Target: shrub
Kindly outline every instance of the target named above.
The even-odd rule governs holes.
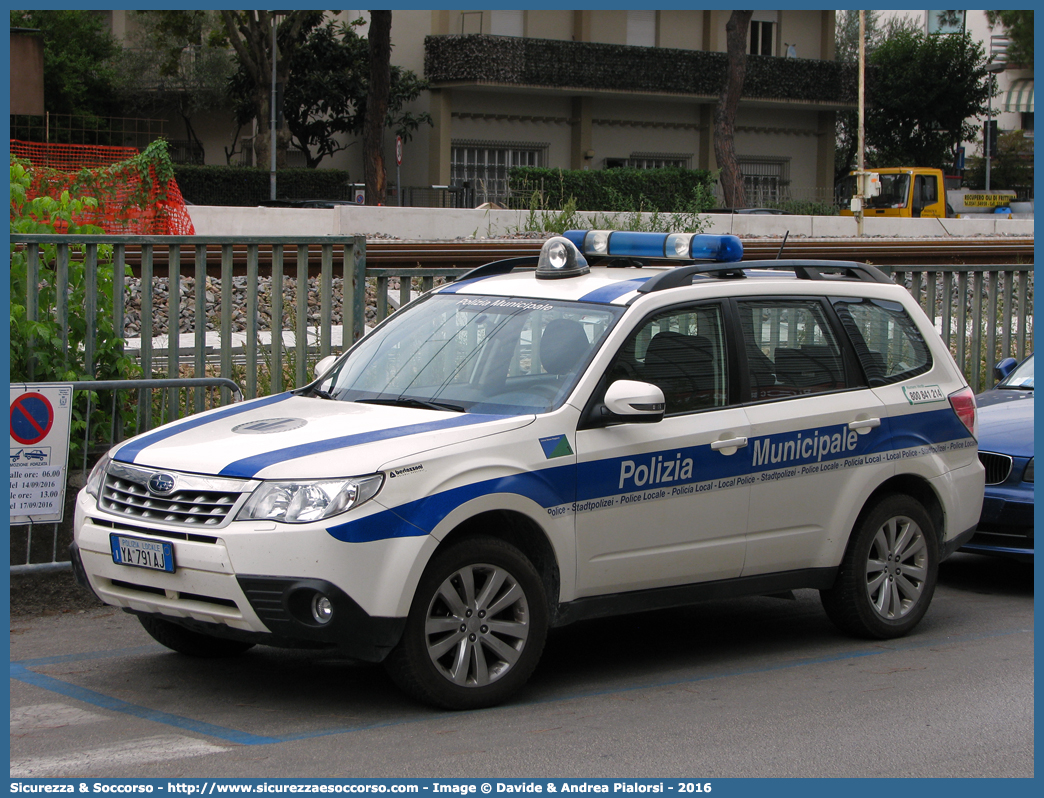
[[[585,211],[682,213],[707,210],[714,205],[711,193],[713,177],[710,171],[675,168],[647,169],[620,168],[591,171],[528,167],[516,167],[509,170],[509,183],[514,207],[526,209],[533,207],[535,196],[539,205],[546,208],[563,208],[572,200],[577,209]]]
[[[246,167],[175,165],[175,176],[183,196],[193,204],[232,206],[255,206],[270,199],[270,172],[266,169]],[[344,200],[352,198],[352,185],[348,171],[329,169],[284,169],[277,171],[277,191],[279,199],[311,199]]]
[[[132,358],[123,353],[121,332],[113,329],[113,291],[112,248],[104,245],[98,249],[96,328],[88,329],[86,310],[86,264],[83,245],[71,247],[67,282],[59,287],[57,271],[57,248],[50,244],[40,245],[37,277],[38,307],[36,320],[30,319],[27,307],[29,282],[28,253],[24,247],[12,243],[10,286],[10,378],[12,382],[74,382],[86,379],[122,379],[134,376],[137,368]],[[32,175],[25,163],[12,159],[10,170],[11,234],[48,234],[60,229],[67,235],[102,233],[101,228],[77,223],[85,210],[97,205],[93,197],[73,198],[67,190],[56,197],[43,196],[30,200],[26,198]],[[72,425],[73,454],[80,450],[87,423],[87,392],[75,392]],[[110,413],[98,409],[98,395],[91,395],[91,428],[100,438],[113,420]],[[65,341],[57,312],[59,290],[67,290],[68,328]],[[89,336],[93,338],[95,370],[94,377],[87,374],[84,345]]]

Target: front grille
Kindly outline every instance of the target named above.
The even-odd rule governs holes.
[[[106,512],[140,520],[181,526],[212,527],[222,526],[233,518],[240,505],[257,483],[243,480],[228,480],[152,470],[115,462],[109,465],[99,499],[99,508]],[[161,495],[149,490],[149,479],[157,473],[163,473],[174,479],[174,488],[171,492]]]
[[[979,451],[978,456],[986,471],[985,481],[987,485],[995,485],[1000,484],[1006,481],[1012,470],[1013,461],[1011,456],[988,452]]]

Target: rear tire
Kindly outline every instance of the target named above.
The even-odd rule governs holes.
[[[179,653],[198,658],[217,658],[237,656],[254,647],[253,643],[210,636],[190,630],[175,623],[152,615],[138,615],[141,624],[151,637],[164,646]]]
[[[404,691],[424,703],[452,710],[476,709],[500,704],[525,684],[538,663],[545,642],[548,625],[547,598],[538,572],[520,550],[496,538],[478,537],[464,540],[437,554],[425,570],[415,594],[402,639],[384,662],[388,674]]]
[[[821,600],[828,616],[839,628],[856,636],[880,639],[900,637],[915,627],[928,609],[936,584],[939,559],[939,543],[933,523],[921,504],[910,496],[895,494],[884,498],[857,521],[833,588],[821,591]]]

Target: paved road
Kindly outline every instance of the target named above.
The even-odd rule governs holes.
[[[838,634],[823,615],[816,592],[800,591],[795,600],[755,598],[580,624],[553,632],[536,676],[512,705],[473,713],[435,712],[401,697],[379,667],[349,664],[334,657],[258,648],[235,660],[199,661],[171,653],[151,641],[132,617],[107,609],[16,620],[11,631],[11,775],[180,778],[305,777],[846,777],[1033,776],[1033,570],[962,553],[942,565],[940,585],[928,615],[911,637],[882,643],[854,640]]]

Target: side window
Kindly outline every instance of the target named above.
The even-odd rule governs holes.
[[[836,338],[825,317],[823,306],[816,300],[793,299],[789,300],[756,300],[739,302],[741,327],[748,366],[752,401],[757,401],[808,395],[844,389],[846,384],[842,354]]]
[[[858,300],[846,298],[833,299],[834,306],[861,362],[870,386],[875,387],[905,380],[928,371],[932,365],[930,350],[915,324],[900,304],[881,300]]]
[[[610,383],[620,379],[628,379],[655,384],[664,392],[667,415],[725,406],[728,400],[725,342],[721,307],[716,305],[698,305],[670,309],[659,313],[644,322],[624,343],[610,367],[608,374]]]

